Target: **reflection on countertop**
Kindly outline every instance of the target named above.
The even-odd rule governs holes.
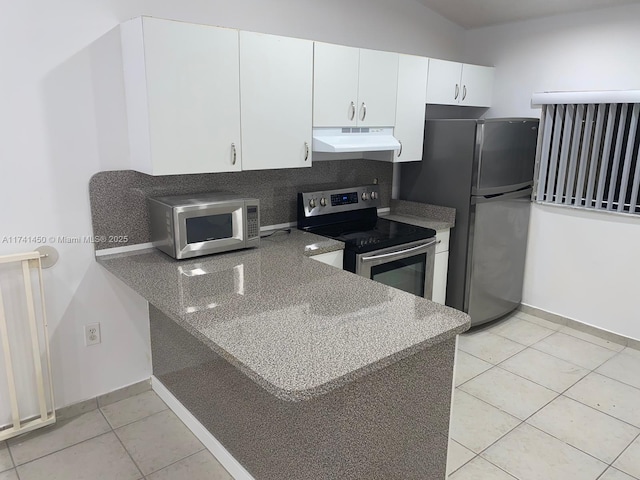
[[[469,319],[466,314],[313,260],[309,256],[343,249],[343,243],[294,229],[290,234],[280,233],[262,240],[259,248],[232,252],[187,260],[177,261],[154,249],[96,257],[99,263],[148,301],[263,387],[281,399],[294,401],[307,399],[330,391],[355,379],[389,365],[469,329]]]

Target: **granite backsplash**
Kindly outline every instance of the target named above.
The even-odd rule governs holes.
[[[380,187],[381,207],[390,207],[393,170],[392,163],[360,159],[315,162],[311,168],[285,169],[208,174],[152,176],[129,170],[99,172],[91,178],[89,188],[93,229],[94,236],[107,237],[118,236],[128,240],[120,242],[95,242],[96,250],[151,242],[146,200],[147,196],[182,194],[216,191],[230,192],[259,199],[261,203],[261,222],[263,226],[294,222],[297,216],[297,192],[340,188],[371,184],[377,180]]]

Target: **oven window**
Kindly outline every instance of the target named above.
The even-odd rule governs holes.
[[[212,240],[231,238],[233,234],[232,213],[188,218],[186,220],[187,240],[187,244],[197,243]]]
[[[371,268],[371,279],[392,287],[411,293],[417,296],[424,296],[426,268],[426,253],[382,264]]]

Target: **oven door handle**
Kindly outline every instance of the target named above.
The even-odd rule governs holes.
[[[380,259],[406,255],[407,254],[419,250],[426,249],[436,243],[436,238],[424,244],[413,247],[406,249],[394,252],[360,258],[363,263],[364,262]]]

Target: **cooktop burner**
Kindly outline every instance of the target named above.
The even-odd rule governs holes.
[[[436,232],[431,229],[415,226],[378,217],[372,221],[334,224],[305,228],[309,232],[339,240],[345,242],[345,248],[360,253],[364,253],[434,237]]]
[[[436,233],[434,230],[406,224],[378,217],[376,208],[380,205],[378,184],[337,190],[323,191],[298,194],[298,228],[320,235],[345,242],[345,250],[359,254],[401,245],[434,237]]]

